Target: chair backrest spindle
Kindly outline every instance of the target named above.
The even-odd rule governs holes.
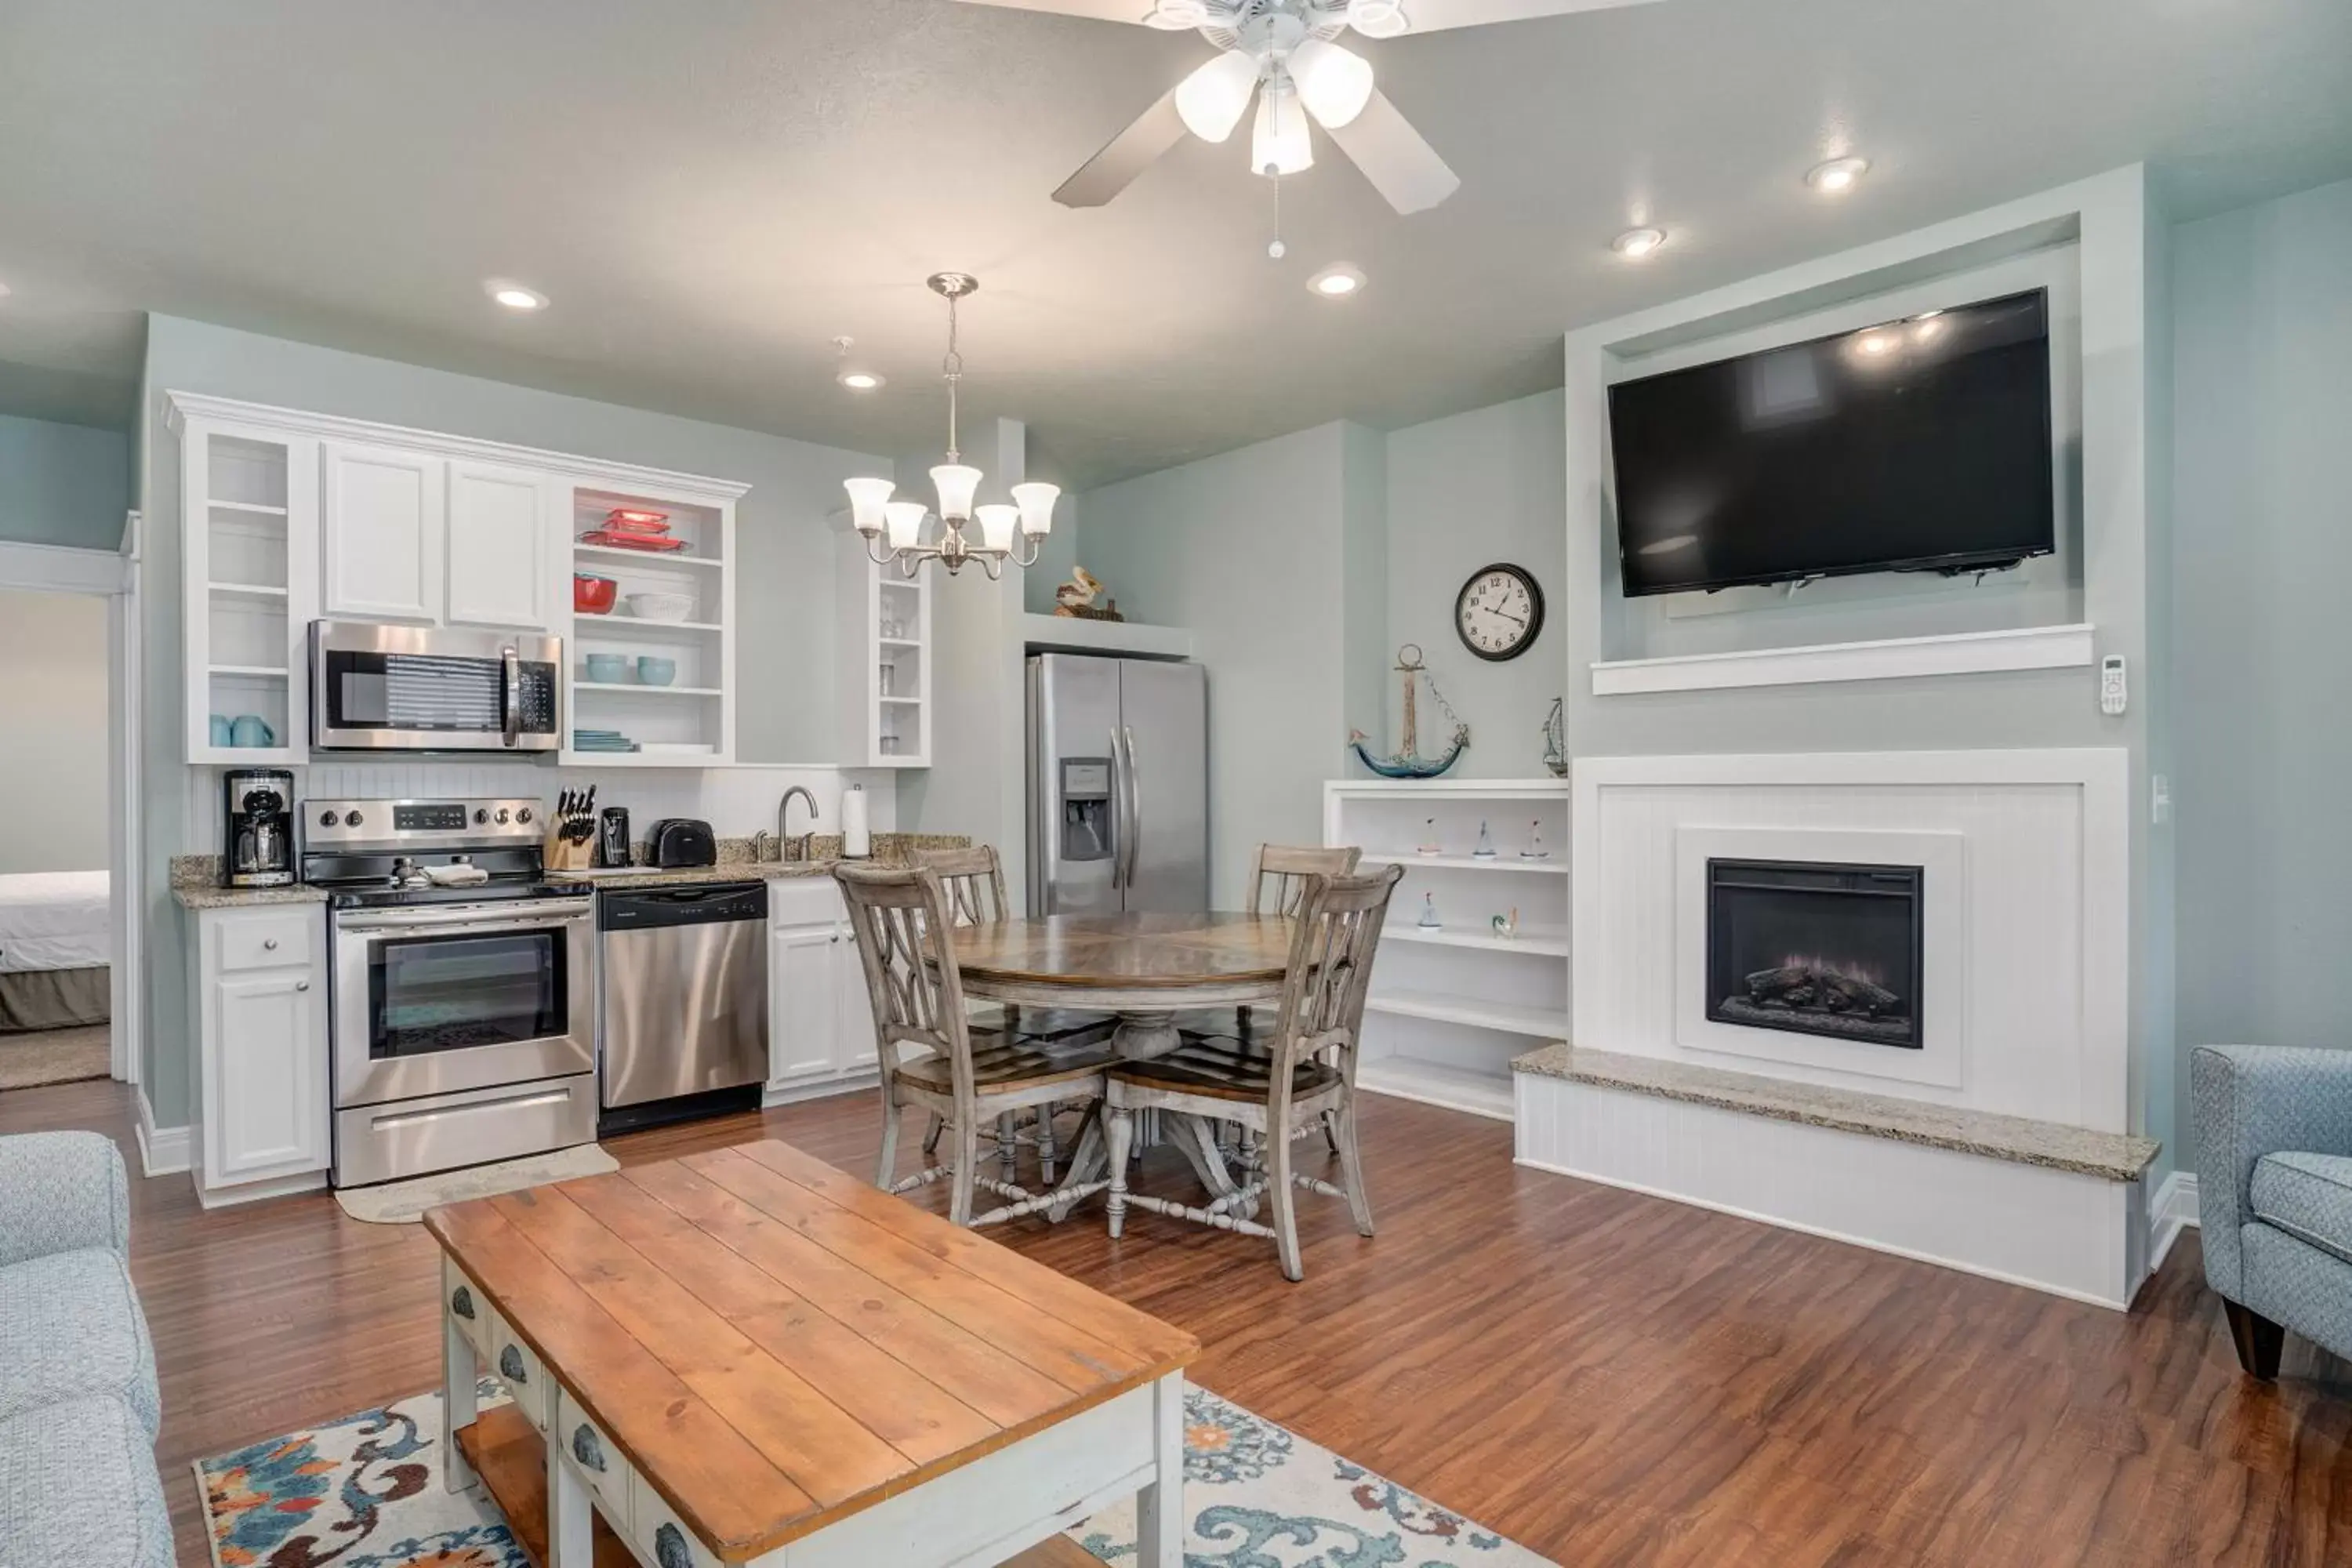
[[[1361,851],[1354,847],[1310,848],[1265,844],[1258,847],[1247,892],[1247,913],[1296,916],[1307,894],[1311,877],[1346,877],[1354,874]],[[1273,883],[1270,906],[1266,899],[1269,879]]]

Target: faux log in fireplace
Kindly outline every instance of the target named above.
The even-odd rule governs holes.
[[[1707,864],[1707,1016],[1711,1021],[1920,1049],[1924,869],[1911,867],[1710,858]]]

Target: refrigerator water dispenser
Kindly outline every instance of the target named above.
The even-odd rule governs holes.
[[[1108,858],[1115,849],[1111,795],[1112,762],[1107,758],[1061,758],[1062,826],[1060,858],[1068,861],[1092,861]]]

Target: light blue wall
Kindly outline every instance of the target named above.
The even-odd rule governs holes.
[[[2352,1047],[2352,1005],[2341,980],[2352,945],[2352,823],[2345,814],[2352,752],[2346,691],[2352,676],[2352,624],[2344,591],[2352,579],[2352,491],[2345,453],[2352,441],[2352,181],[2184,225],[2174,232],[2177,738],[2179,1037],[2184,1052],[2207,1041]]]
[[[827,515],[845,507],[842,479],[888,468],[871,456],[244,332],[160,315],[150,320],[142,401],[142,503],[148,521],[142,591],[149,929],[156,934],[150,956],[146,1089],[161,1126],[185,1121],[191,1061],[179,910],[170,902],[164,861],[174,853],[217,853],[217,845],[190,842],[181,660],[178,444],[164,426],[164,394],[199,393],[707,475],[751,485],[739,507],[738,759],[771,763],[831,763],[838,751],[835,539]]]
[[[130,437],[119,431],[0,416],[0,541],[113,551],[120,546],[131,489]]]

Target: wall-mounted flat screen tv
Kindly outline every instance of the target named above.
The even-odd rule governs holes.
[[[2038,289],[1612,385],[1609,402],[1622,585],[1629,597],[1882,571],[1970,572],[2005,566],[2053,551],[2055,527],[2048,300]]]

